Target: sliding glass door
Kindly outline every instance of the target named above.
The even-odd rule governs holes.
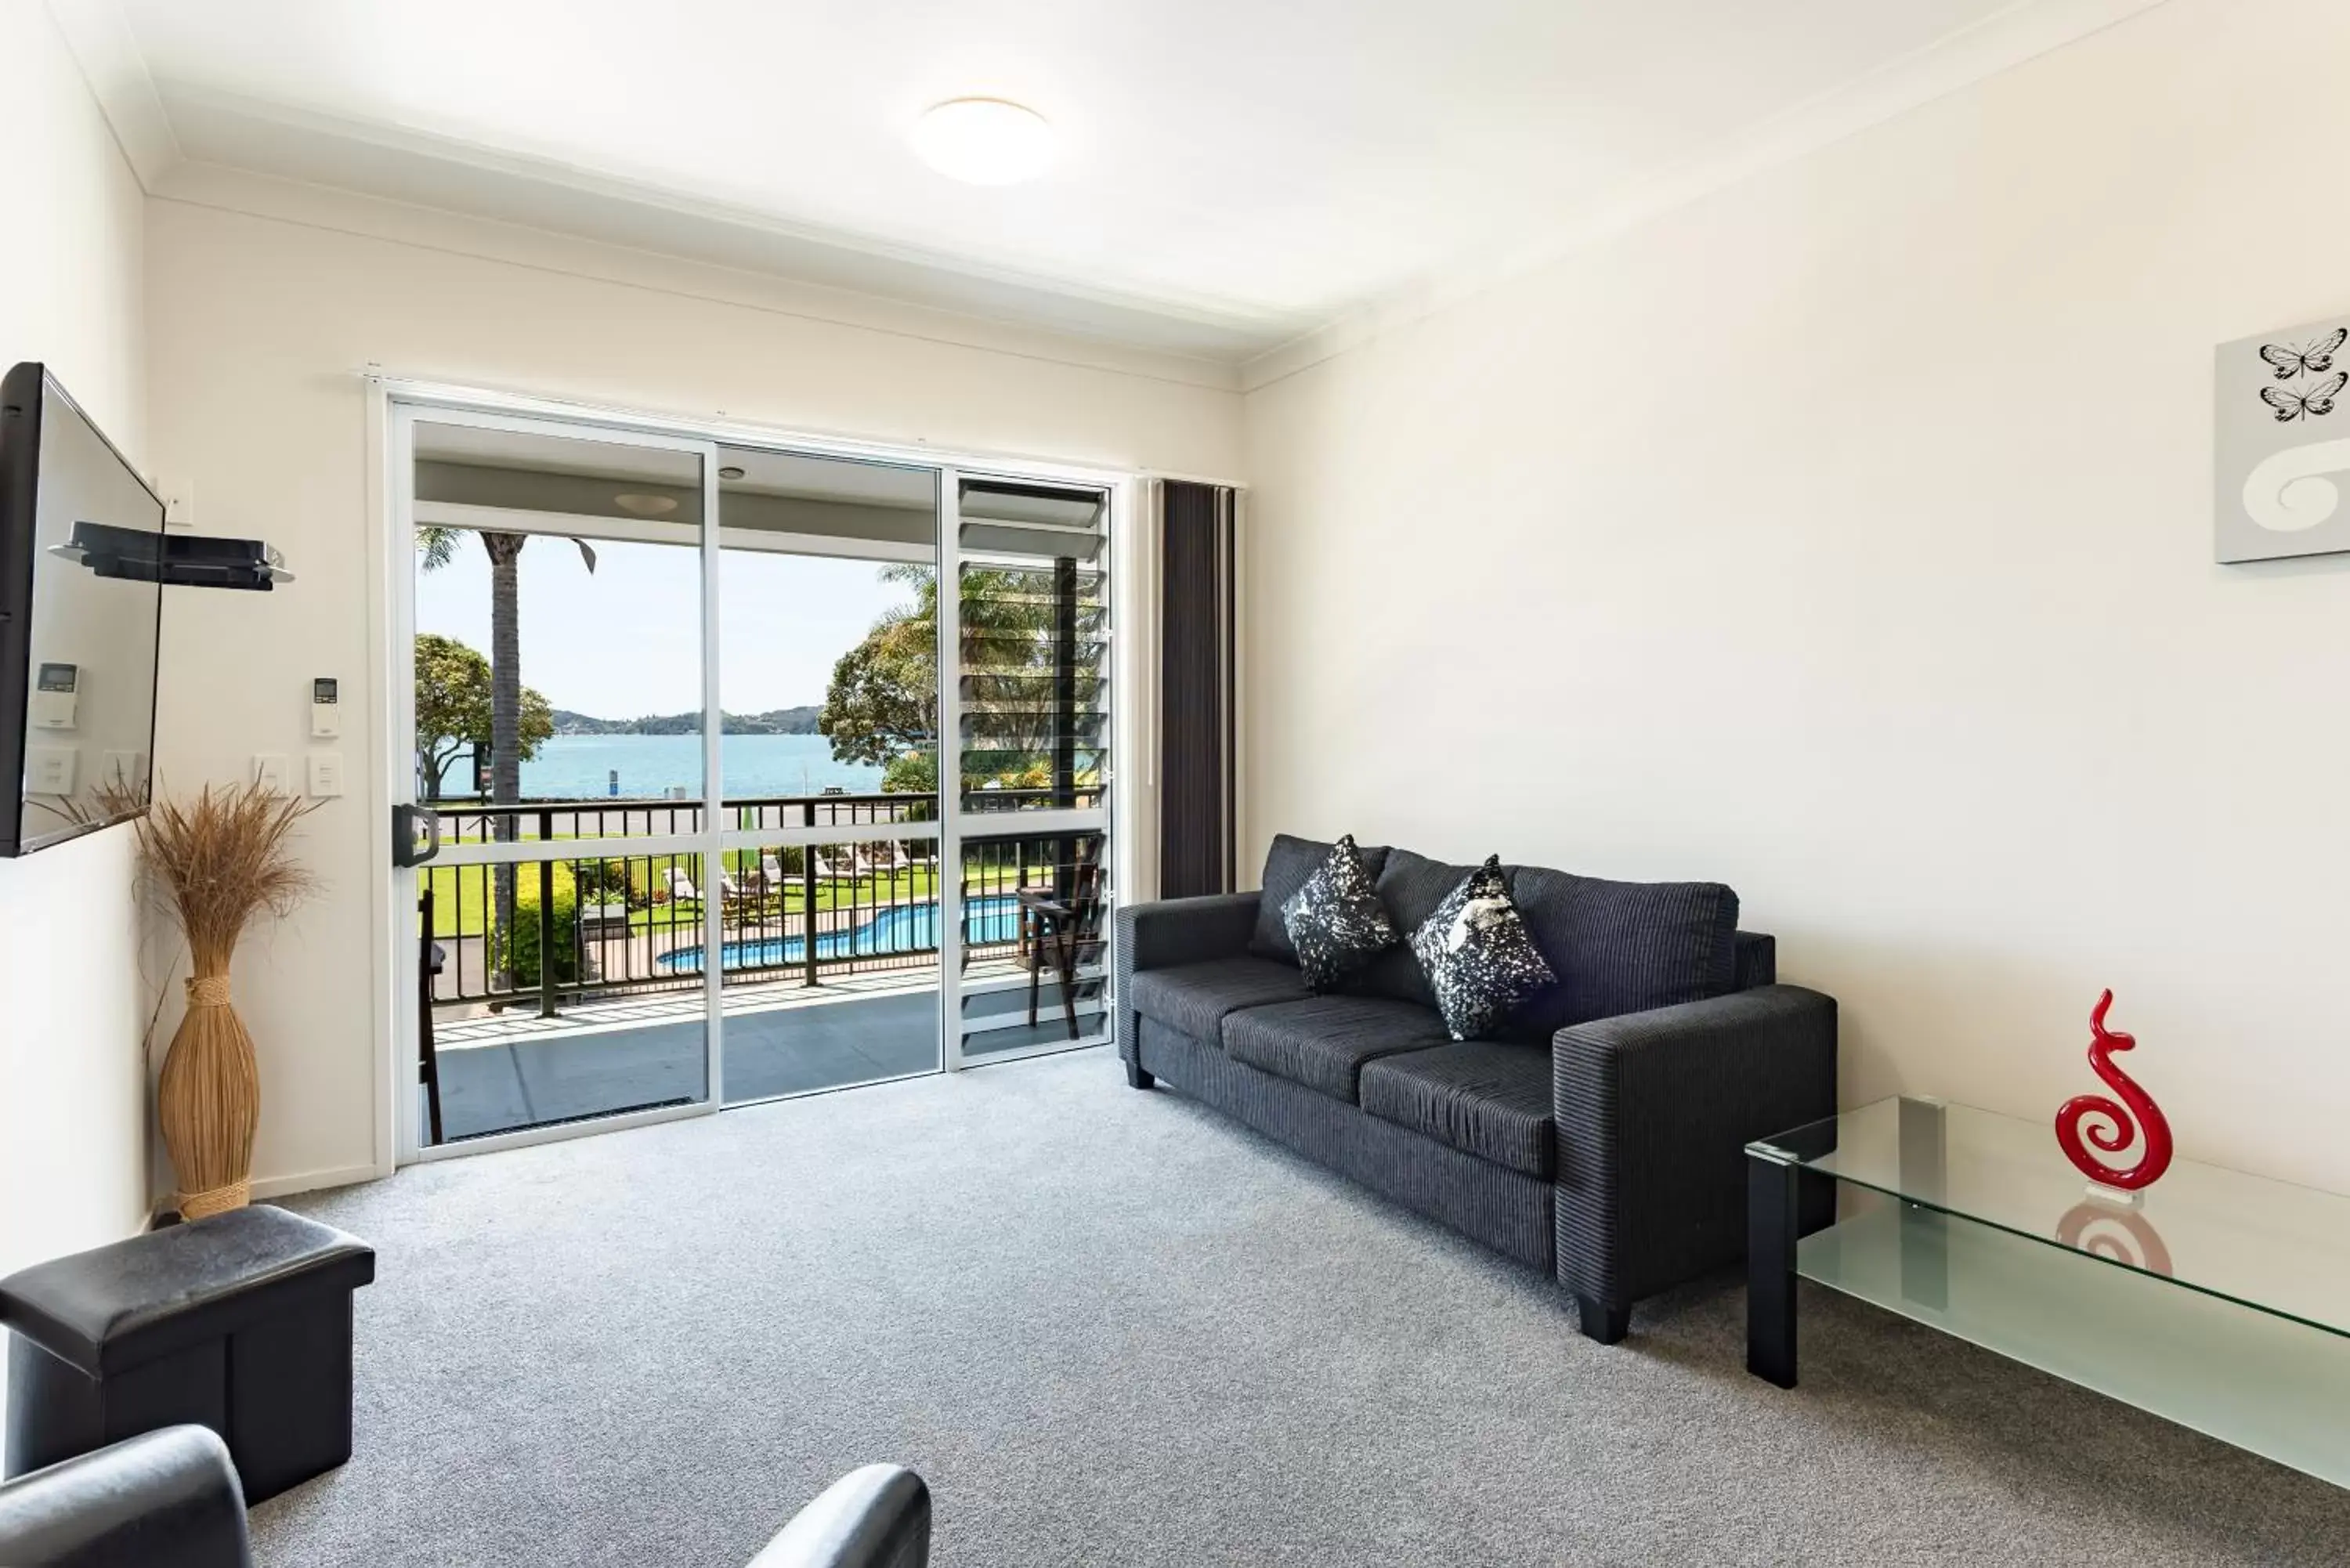
[[[403,1075],[402,1149],[411,1158],[829,1089],[1098,1042],[1106,1036],[1110,899],[1110,498],[1107,490],[922,462],[395,403],[390,442],[406,556],[395,618],[408,659],[392,701],[409,756],[393,788],[401,871]],[[407,851],[417,824],[438,832],[438,852]]]
[[[722,997],[728,1045],[723,1100],[736,1104],[940,1070],[937,576],[938,472],[930,469],[729,446],[722,454],[720,684],[728,711],[720,846],[739,890],[728,916]]]
[[[706,652],[717,462],[714,444],[490,416],[414,412],[397,421],[394,446],[410,476],[406,603],[411,677],[401,691],[411,746],[394,799],[431,815],[440,847],[401,882],[417,940],[411,952],[419,1147],[504,1138],[556,1126],[687,1111],[708,1104],[720,1079],[713,978],[677,960],[712,941],[723,919],[708,833],[719,778],[713,732],[704,721],[716,694]]]

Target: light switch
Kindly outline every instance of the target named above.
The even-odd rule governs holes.
[[[34,746],[27,751],[26,784],[26,793],[40,795],[64,796],[73,794],[76,786],[78,747]]]
[[[282,795],[290,794],[288,758],[283,754],[263,753],[254,757],[254,778],[269,794]]]
[[[312,753],[307,756],[308,793],[313,797],[339,797],[344,792],[343,762],[339,753]]]

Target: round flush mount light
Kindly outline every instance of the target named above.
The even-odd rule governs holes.
[[[745,470],[739,466],[722,466],[718,472],[721,480],[732,482],[744,479]]]
[[[910,140],[917,154],[936,171],[963,182],[983,185],[1009,185],[1036,177],[1049,167],[1055,156],[1055,138],[1050,123],[1033,110],[1003,99],[973,97],[947,100],[930,109],[914,126]]]
[[[613,497],[614,504],[623,511],[639,517],[654,518],[666,516],[679,510],[680,503],[675,497],[636,493],[620,493]]]

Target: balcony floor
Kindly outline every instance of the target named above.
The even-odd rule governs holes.
[[[696,992],[619,1000],[575,1008],[552,1020],[520,1012],[443,1023],[435,1027],[445,1142],[698,1100],[704,1095],[706,1062],[702,997]],[[724,1017],[728,1104],[812,1092],[939,1070],[938,993],[935,985],[875,980],[729,1005]],[[1067,1039],[1049,1003],[1037,1026],[993,1030],[983,1036],[987,1049],[1000,1051]]]

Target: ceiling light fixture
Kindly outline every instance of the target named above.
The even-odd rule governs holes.
[[[730,465],[721,467],[718,472],[722,481],[739,481],[744,478],[745,471],[743,467]]]
[[[918,155],[935,171],[958,181],[981,185],[1010,185],[1043,174],[1055,159],[1055,135],[1049,123],[1035,111],[1007,100],[976,97],[948,100],[931,108],[914,126],[910,140]]]
[[[623,511],[642,518],[656,518],[669,515],[680,510],[680,502],[675,497],[638,493],[620,493],[613,497],[614,504]]]

